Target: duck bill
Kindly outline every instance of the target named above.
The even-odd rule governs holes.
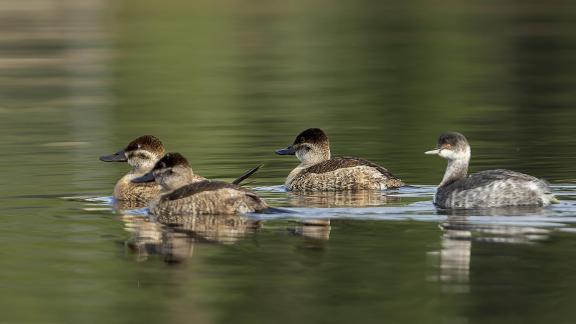
[[[100,156],[100,158],[99,159],[104,162],[127,162],[127,160],[126,155],[124,150],[122,150],[110,155]]]
[[[441,152],[440,151],[439,149],[435,149],[433,150],[427,151],[423,154],[430,155],[437,155]]]
[[[149,172],[142,176],[132,179],[131,182],[136,183],[145,183],[154,182],[155,180],[155,178],[153,172]]]
[[[289,147],[282,149],[277,150],[274,152],[278,155],[295,155],[295,150],[293,146],[289,146]]]

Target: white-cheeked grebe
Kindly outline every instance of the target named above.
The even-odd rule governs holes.
[[[465,209],[516,206],[546,206],[556,201],[547,183],[532,176],[517,172],[502,169],[483,171],[468,175],[467,173],[471,152],[470,146],[464,135],[456,132],[446,132],[439,137],[436,149],[424,153],[438,155],[448,160],[448,164],[443,178],[437,189],[434,199],[434,203],[437,207],[449,209],[461,208]]]

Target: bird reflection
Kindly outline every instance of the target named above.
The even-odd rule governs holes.
[[[260,221],[237,215],[182,215],[160,216],[153,218],[124,215],[122,217],[126,230],[132,234],[126,245],[137,255],[137,261],[146,261],[150,255],[161,255],[166,263],[180,263],[192,257],[195,243],[235,244],[248,235],[256,232],[261,226]]]
[[[329,240],[331,228],[329,219],[306,219],[304,220],[295,222],[295,225],[292,231],[295,235],[298,235],[303,237],[309,239],[316,241],[327,241]]]
[[[485,244],[532,244],[547,239],[550,233],[550,229],[537,227],[526,222],[522,224],[516,216],[542,215],[542,208],[504,208],[488,210],[452,210],[443,212],[448,218],[439,225],[442,232],[440,251],[432,252],[439,258],[439,269],[438,280],[446,284],[444,288],[451,292],[464,293],[470,291],[468,286],[473,256],[473,247]]]
[[[465,219],[460,219],[460,217],[451,218],[449,217],[447,222],[440,225],[442,232],[441,250],[439,251],[440,265],[440,270],[439,279],[443,282],[449,282],[457,284],[467,284],[469,279],[470,265],[472,246],[472,233],[469,227],[465,226],[459,226],[456,224],[465,224]],[[467,291],[468,287],[465,285],[459,288]]]
[[[124,211],[148,207],[149,203],[150,202],[134,201],[128,201],[114,200],[113,204],[112,206],[114,210],[121,214]]]
[[[378,206],[400,201],[399,197],[388,196],[385,192],[365,190],[363,191],[352,191],[330,192],[318,192],[296,193],[292,192],[288,193],[288,201],[290,205],[301,207],[316,207],[320,208],[343,207],[361,207]]]

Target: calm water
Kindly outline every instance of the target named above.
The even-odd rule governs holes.
[[[0,323],[103,323],[151,322],[198,323],[543,323],[573,323],[576,298],[576,58],[576,3],[567,0],[535,1],[343,1],[202,1],[7,0],[0,3],[0,240]],[[228,181],[262,161],[266,166],[248,184],[274,206],[287,208],[287,213],[234,217],[183,217],[168,226],[146,216],[145,210],[115,211],[109,198],[115,181],[127,170],[125,165],[100,163],[97,156],[114,152],[141,134],[155,134],[172,150],[186,154],[198,174]],[[437,212],[430,202],[446,161],[422,155],[445,129],[466,133],[473,147],[472,171],[500,167],[526,172],[549,180],[562,203],[547,209],[501,210],[452,214]],[[382,164],[413,186],[388,193],[304,195],[286,193],[280,186],[296,159],[272,155],[274,150],[290,143],[298,132],[309,127],[323,127],[330,135],[334,155],[357,155]]]

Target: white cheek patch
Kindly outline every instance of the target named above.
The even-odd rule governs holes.
[[[457,155],[458,154],[453,151],[448,149],[441,149],[438,155],[444,158],[449,159],[451,160],[456,159]]]
[[[460,160],[469,159],[470,157],[470,150],[456,152],[452,150],[446,149],[441,149],[438,155],[449,160]]]

